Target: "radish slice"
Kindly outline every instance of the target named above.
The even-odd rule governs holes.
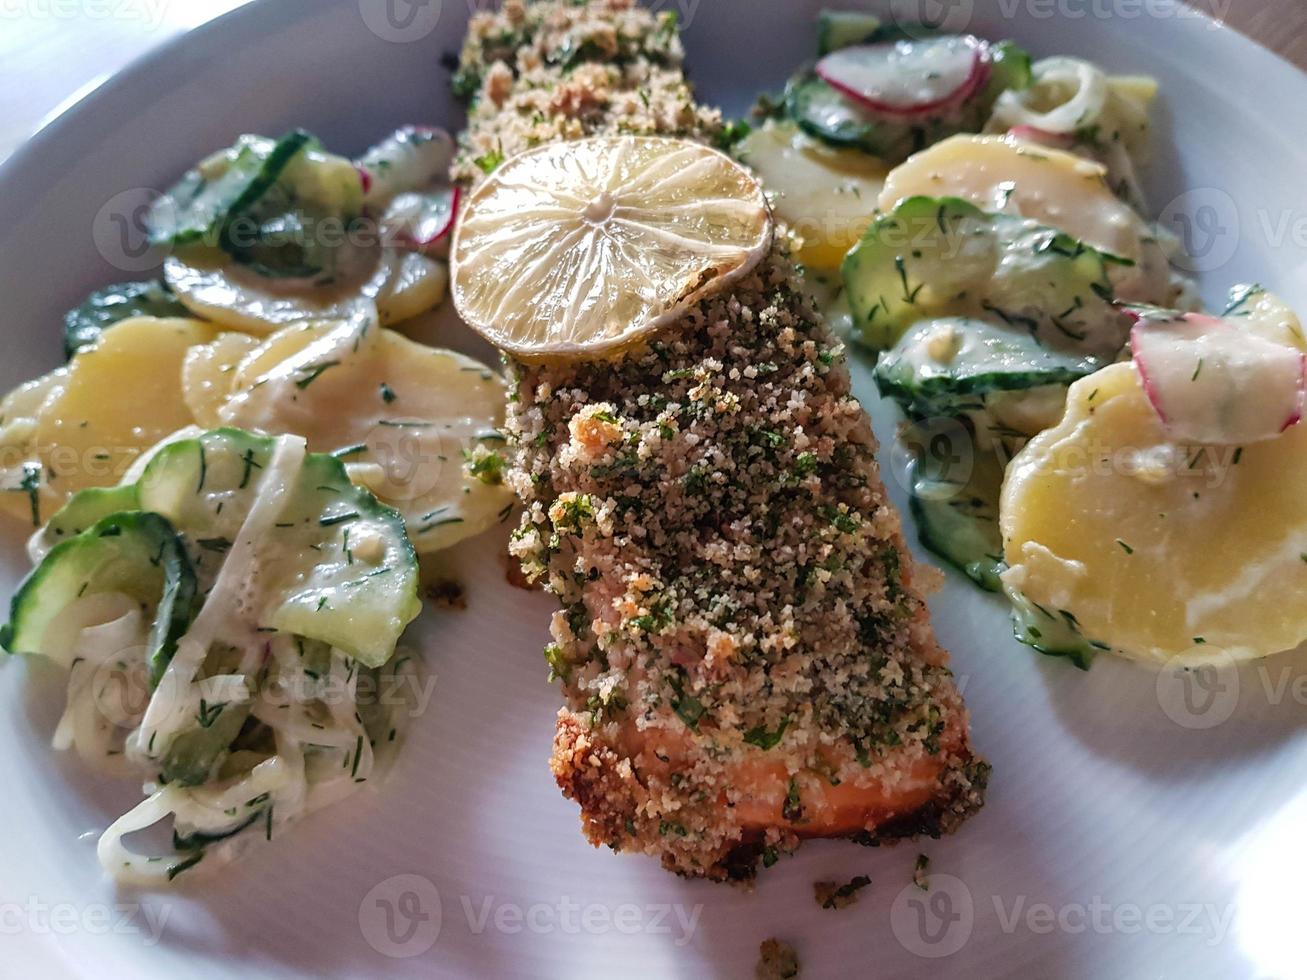
[[[1273,439],[1301,420],[1307,398],[1307,353],[1270,340],[1229,321],[1199,314],[1163,315],[1130,311],[1137,320],[1131,334],[1132,352],[1146,395],[1169,433],[1178,440],[1206,444],[1234,446]]]
[[[382,221],[386,239],[397,247],[429,254],[442,240],[447,240],[453,228],[460,198],[460,188],[454,187],[428,193],[404,193],[395,197],[388,208]]]
[[[366,204],[374,214],[383,211],[399,193],[427,189],[435,183],[446,180],[455,150],[454,140],[444,130],[422,126],[409,126],[400,129],[366,152],[356,163],[356,167],[367,176],[363,180]]]
[[[1023,141],[1036,143],[1047,147],[1066,150],[1071,149],[1075,144],[1074,136],[1067,134],[1049,132],[1032,126],[1024,125],[1017,125],[1008,130],[1007,136]]]
[[[821,59],[816,66],[816,73],[831,86],[873,111],[896,116],[915,116],[955,107],[973,96],[983,85],[989,74],[989,59],[985,43],[970,35],[965,35],[861,45],[840,49]]]

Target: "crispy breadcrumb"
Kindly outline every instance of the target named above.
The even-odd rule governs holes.
[[[547,365],[507,364],[513,384],[507,428],[517,456],[506,478],[526,507],[510,550],[562,602],[546,657],[568,700],[559,715],[552,766],[562,790],[580,804],[586,833],[595,844],[655,855],[678,874],[745,879],[808,836],[850,836],[865,842],[949,831],[979,807],[989,767],[970,752],[965,708],[930,626],[918,574],[880,480],[869,419],[852,394],[844,356],[780,245],[726,293],[706,299],[650,343],[615,360]],[[720,117],[695,106],[680,71],[680,40],[658,19],[621,1],[510,3],[500,13],[475,17],[459,72],[481,82],[457,172],[463,180],[483,179],[485,153],[509,155],[537,142],[604,132],[660,132],[712,139]],[[635,89],[646,90],[642,111],[628,112]]]

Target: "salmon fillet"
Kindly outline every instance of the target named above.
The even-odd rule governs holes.
[[[527,574],[560,599],[546,658],[564,693],[550,765],[563,792],[579,804],[585,833],[595,845],[655,855],[673,872],[716,879],[746,879],[807,837],[847,837],[866,843],[950,831],[981,805],[989,768],[970,748],[967,714],[944,653],[933,636],[919,579],[878,473],[875,441],[867,415],[853,396],[843,350],[805,292],[781,242],[750,275],[703,302],[645,346],[609,360],[540,366],[507,362],[513,385],[507,430],[516,455],[509,479],[526,508],[510,548]],[[460,62],[458,83],[476,94],[455,175],[473,183],[498,160],[540,142],[610,132],[675,135],[711,141],[721,127],[719,113],[696,105],[680,70],[682,54],[674,23],[618,1],[509,3],[499,13],[475,16]]]

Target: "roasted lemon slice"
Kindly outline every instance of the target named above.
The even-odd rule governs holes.
[[[464,320],[499,347],[526,359],[591,356],[628,346],[675,318],[691,305],[752,269],[770,245],[774,225],[760,185],[748,171],[721,153],[700,144],[652,137],[601,137],[541,146],[506,161],[471,196],[453,243],[453,297]]]
[[[1053,621],[1064,619],[1089,640],[1135,658],[1160,661],[1178,656],[1195,663],[1220,657],[1251,659],[1294,647],[1307,637],[1307,614],[1301,600],[1307,586],[1307,425],[1296,425],[1277,438],[1244,446],[1183,445],[1173,440],[1149,402],[1134,363],[1115,364],[1072,385],[1065,416],[1057,426],[1038,435],[1010,464],[1003,489],[1000,521],[1008,567],[1003,584],[1037,605]]]

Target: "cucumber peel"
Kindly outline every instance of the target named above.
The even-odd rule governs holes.
[[[875,219],[844,260],[842,272],[855,322],[863,342],[876,351],[889,349],[918,321],[948,316],[969,316],[1031,333],[1042,346],[1111,357],[1123,346],[1131,322],[1114,304],[1114,291],[1107,267],[1133,263],[1087,245],[1057,230],[1010,214],[986,213],[963,199],[916,196],[902,200],[894,210]]]
[[[1021,390],[1053,384],[1067,385],[1106,366],[1107,360],[1084,353],[1043,347],[1032,333],[1003,324],[959,316],[920,321],[909,328],[891,349],[881,355],[873,374],[881,395],[895,400],[909,417],[955,416],[984,407],[980,397],[989,391]]]
[[[11,603],[10,622],[0,630],[0,645],[13,654],[41,654],[46,630],[71,602],[84,595],[121,591],[153,611],[147,653],[151,686],[157,684],[191,621],[197,589],[196,576],[183,543],[170,522],[158,514],[135,511],[110,515],[54,548],[20,586]]]
[[[83,303],[64,315],[64,343],[66,356],[70,358],[79,350],[95,343],[103,331],[123,320],[138,316],[161,317],[190,317],[190,313],[174,296],[161,280],[113,284],[91,293]]]

